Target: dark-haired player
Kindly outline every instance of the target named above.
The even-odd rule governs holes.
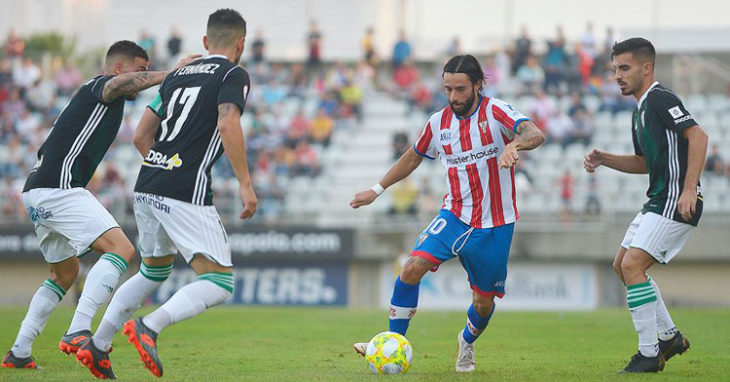
[[[372,203],[385,189],[406,177],[419,166],[423,158],[434,159],[437,155],[446,169],[449,191],[438,215],[419,236],[409,259],[395,282],[389,313],[389,330],[405,335],[410,320],[416,312],[420,279],[430,270],[436,270],[439,264],[457,256],[467,273],[473,294],[473,304],[468,308],[466,325],[458,335],[458,354],[455,367],[457,372],[470,372],[474,370],[474,342],[486,327],[494,310],[494,297],[503,297],[510,246],[515,222],[518,218],[515,199],[514,165],[519,158],[518,150],[532,150],[543,142],[544,138],[533,122],[502,100],[485,97],[480,93],[485,77],[478,61],[472,55],[459,55],[450,59],[443,68],[443,84],[450,105],[431,116],[416,143],[398,161],[375,186],[368,190],[357,193],[350,204],[353,209]],[[367,343],[357,343],[353,346],[357,352],[364,355]]]
[[[630,38],[614,45],[612,53],[614,76],[623,94],[634,96],[638,102],[632,121],[633,155],[616,155],[595,149],[585,156],[584,167],[590,173],[602,165],[623,172],[635,174],[649,174],[648,200],[629,226],[613,263],[614,270],[627,288],[627,302],[639,339],[639,350],[621,372],[656,372],[663,369],[666,360],[689,349],[689,341],[676,328],[663,301],[657,284],[646,272],[655,263],[667,264],[681,249],[700,220],[703,202],[699,180],[706,156],[708,137],[672,91],[662,86],[654,79],[655,50],[651,42],[642,38]]]
[[[224,228],[212,202],[211,169],[225,149],[239,183],[239,191],[243,204],[242,219],[253,217],[257,207],[257,199],[252,187],[245,155],[245,146],[240,121],[250,85],[248,74],[238,64],[245,45],[246,23],[237,10],[220,9],[209,16],[204,44],[209,55],[171,72],[161,85],[158,97],[146,109],[135,134],[135,144],[144,158],[135,187],[134,209],[139,233],[139,247],[142,259],[140,271],[124,283],[115,294],[92,340],[79,350],[77,358],[89,368],[93,375],[104,378],[114,376],[108,356],[113,336],[123,326],[123,332],[136,348],[146,367],[157,377],[163,376],[163,368],[157,349],[157,336],[167,326],[195,316],[225,301],[232,296],[234,286],[230,248]],[[160,285],[171,273],[174,257],[178,251],[198,275],[197,280],[184,286],[159,308],[146,316],[127,321],[146,297]]]
[[[76,279],[79,269],[79,258],[91,250],[103,254],[89,272],[70,327],[59,343],[59,349],[68,354],[76,352],[91,336],[90,327],[92,319],[99,307],[113,291],[136,251],[113,217],[85,187],[117,134],[122,120],[125,99],[134,99],[138,92],[160,83],[168,72],[148,72],[148,55],[142,48],[130,41],[119,41],[110,46],[105,57],[104,74],[87,81],[74,95],[56,120],[47,139],[38,151],[38,161],[31,171],[23,189],[22,200],[33,223],[44,258],[50,264],[51,277],[44,281],[31,300],[27,314],[21,325],[15,344],[2,361],[1,366],[11,368],[38,368],[31,356],[32,343],[45,326],[47,319]],[[185,58],[180,64],[189,62],[192,58]]]

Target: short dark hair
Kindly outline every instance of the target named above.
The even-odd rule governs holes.
[[[634,57],[640,60],[645,61],[655,62],[656,54],[655,49],[651,42],[646,39],[638,37],[634,37],[615,43],[612,49],[611,59],[620,54],[627,53],[632,53]]]
[[[237,38],[246,34],[246,23],[244,19],[238,11],[228,8],[225,8],[217,10],[211,14],[208,19],[206,33],[209,43],[214,46],[229,45],[233,44]]]
[[[485,76],[481,66],[475,57],[467,54],[468,55],[458,55],[451,58],[444,66],[442,75],[448,73],[462,73],[468,75],[473,85],[480,81],[484,84]]]
[[[123,56],[131,58],[140,57],[149,62],[149,57],[146,51],[142,47],[135,43],[131,41],[127,40],[118,41],[111,45],[107,51],[105,58],[107,60],[114,56]]]

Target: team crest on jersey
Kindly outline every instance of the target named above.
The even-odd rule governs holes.
[[[675,119],[680,117],[684,115],[679,106],[676,106],[669,109],[668,110],[669,114]]]
[[[172,156],[168,158],[168,156],[159,152],[153,151],[155,150],[150,150],[148,154],[141,165],[149,167],[158,168],[169,171],[181,166],[183,162],[178,153],[176,153]]]

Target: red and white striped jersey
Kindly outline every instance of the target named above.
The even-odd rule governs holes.
[[[432,115],[414,146],[415,153],[433,160],[438,154],[447,172],[447,185],[449,192],[444,198],[443,208],[451,211],[464,222],[475,228],[489,228],[511,223],[518,219],[515,197],[514,168],[506,169],[499,169],[498,160],[506,145],[514,139],[516,128],[519,122],[530,119],[500,99],[483,97],[479,101],[479,107],[471,116],[463,119],[455,116],[450,106]]]

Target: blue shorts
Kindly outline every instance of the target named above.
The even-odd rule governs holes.
[[[467,273],[472,290],[484,296],[492,296],[503,297],[507,271],[507,265],[514,228],[514,223],[491,228],[477,229],[471,227],[457,218],[453,213],[447,210],[441,210],[439,214],[419,236],[411,255],[425,258],[437,266],[443,262],[458,256],[461,263]]]

